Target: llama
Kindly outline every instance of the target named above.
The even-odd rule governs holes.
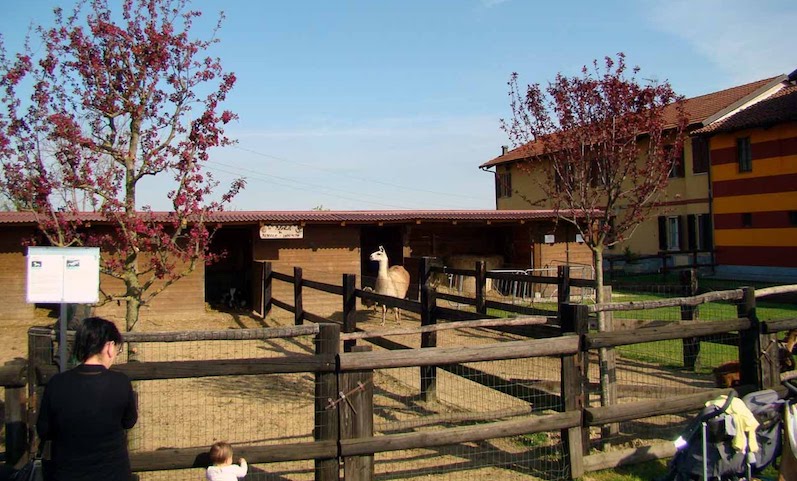
[[[383,246],[379,246],[379,250],[372,253],[369,258],[372,261],[377,261],[379,264],[378,274],[374,291],[378,294],[390,296],[401,299],[405,298],[409,286],[410,278],[409,274],[403,266],[395,265],[388,268],[389,260]],[[388,307],[382,304],[382,320],[381,325],[384,326],[386,321],[386,314]],[[394,308],[396,322],[400,325],[400,308]]]
[[[740,365],[739,361],[730,361],[720,365],[713,370],[715,381],[715,385],[720,388],[726,388],[735,387],[740,384]],[[797,342],[797,329],[792,329],[788,333],[785,339],[779,343],[778,349],[780,372],[790,371],[795,369],[795,360],[793,356],[793,350]]]

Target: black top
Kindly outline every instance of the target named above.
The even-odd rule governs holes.
[[[100,365],[79,365],[73,369],[56,375],[47,383],[42,399],[37,424],[37,431],[41,440],[52,440],[51,456],[55,481],[130,480],[130,466],[124,430],[133,427],[137,419],[137,411],[135,395],[129,378],[122,373],[111,371]]]

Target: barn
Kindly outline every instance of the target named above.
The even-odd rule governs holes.
[[[399,211],[227,211],[214,214],[211,222],[219,227],[213,239],[212,250],[225,253],[223,260],[199,268],[167,289],[141,311],[142,318],[190,317],[204,314],[208,305],[219,306],[232,287],[248,307],[256,302],[260,283],[259,264],[269,261],[276,272],[292,273],[294,267],[301,267],[307,279],[339,284],[343,273],[357,274],[360,286],[372,285],[378,266],[367,259],[370,253],[384,246],[392,264],[403,264],[412,275],[411,284],[417,284],[418,261],[427,255],[446,265],[459,268],[472,268],[477,260],[485,260],[488,269],[543,269],[565,264],[583,266],[591,264],[590,250],[581,243],[572,227],[556,221],[555,212],[542,210],[403,210]],[[33,215],[19,212],[0,212],[0,281],[4,287],[0,294],[0,321],[32,316],[35,306],[25,303],[26,282],[25,243],[37,232]],[[99,315],[122,316],[124,307],[111,302],[96,309]],[[94,220],[89,228],[102,228],[102,221],[93,213],[85,216]],[[313,306],[314,311],[324,315],[335,306]],[[283,294],[276,285],[274,296],[289,295],[287,284]]]

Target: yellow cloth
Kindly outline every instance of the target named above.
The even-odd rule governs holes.
[[[741,399],[735,397],[726,411],[727,414],[731,415],[735,423],[736,429],[732,444],[737,451],[744,452],[749,448],[749,452],[756,453],[759,449],[756,437],[756,430],[759,425],[753,414]],[[727,395],[722,395],[715,399],[706,403],[706,406],[716,406],[721,407],[727,402]]]

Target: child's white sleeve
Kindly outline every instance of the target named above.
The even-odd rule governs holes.
[[[238,470],[237,468],[235,475],[238,478],[242,478],[246,476],[248,470],[248,466],[246,461],[241,459],[240,466],[237,466]]]

